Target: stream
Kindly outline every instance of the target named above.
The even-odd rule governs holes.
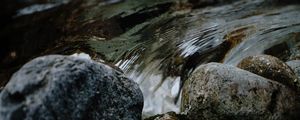
[[[96,0],[77,1],[67,0],[55,0],[50,3],[34,4],[17,10],[14,16],[16,26],[3,28],[4,33],[0,35],[0,39],[7,39],[10,43],[7,50],[4,43],[0,53],[8,53],[0,56],[4,60],[0,61],[5,66],[1,69],[0,73],[6,73],[9,68],[8,74],[1,75],[7,78],[22,65],[34,57],[49,54],[72,54],[76,52],[93,52],[88,58],[98,55],[101,60],[118,67],[131,79],[139,84],[144,96],[143,117],[174,111],[180,114],[181,98],[181,87],[189,76],[199,65],[211,62],[218,62],[235,66],[244,58],[251,55],[264,54],[272,55],[284,61],[300,59],[300,5],[298,0],[258,0],[230,0],[226,3],[222,0],[203,0],[193,6],[185,2],[194,0],[105,0],[100,2]],[[1,81],[0,85],[4,86],[7,81]],[[211,3],[206,1],[213,1],[217,3]]]
[[[120,42],[125,44],[125,46],[119,46],[107,57],[115,59],[115,64],[125,72],[127,76],[137,82],[140,86],[144,95],[144,108],[143,110],[144,116],[148,116],[163,113],[170,111],[180,112],[180,96],[178,97],[182,83],[195,68],[201,64],[212,62],[219,62],[232,65],[236,65],[243,58],[251,55],[262,54],[269,54],[278,57],[284,61],[299,58],[300,24],[300,5],[283,5],[262,0],[243,0],[220,6],[189,10],[185,9],[172,13],[168,12],[142,23],[137,25],[119,37],[114,38],[109,42],[90,41],[90,45],[96,49],[103,45],[108,46],[113,45]],[[112,58],[116,54],[121,51],[127,51],[119,58]],[[98,51],[104,51],[99,49]]]

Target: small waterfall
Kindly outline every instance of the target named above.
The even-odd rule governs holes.
[[[144,116],[148,116],[163,113],[170,111],[180,112],[180,99],[175,103],[177,95],[180,95],[180,88],[184,81],[195,68],[201,64],[212,62],[222,62],[226,64],[235,65],[246,56],[265,53],[266,51],[279,44],[286,43],[291,54],[298,54],[299,49],[300,17],[300,5],[283,5],[271,4],[263,0],[247,0],[245,1],[238,1],[230,4],[214,7],[209,7],[201,9],[195,9],[189,12],[180,14],[175,14],[168,12],[135,26],[130,30],[122,35],[109,41],[91,41],[90,45],[110,59],[114,61],[115,65],[122,69],[128,77],[136,81],[140,86],[144,95]],[[110,48],[104,49],[100,46],[112,46],[113,49]]]

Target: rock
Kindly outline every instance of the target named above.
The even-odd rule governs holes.
[[[290,57],[292,55],[290,49],[291,51],[291,49],[288,42],[286,41],[287,42],[283,42],[279,44],[277,44],[265,50],[264,50],[263,54],[265,54],[273,56],[283,61],[287,61]]]
[[[97,63],[90,60],[74,57],[55,55],[49,55],[51,56],[40,57],[33,60],[26,64],[18,71],[14,74],[9,82],[5,87],[0,95],[0,120],[7,120],[24,119],[29,120],[33,119],[62,120],[66,120],[70,119],[75,120],[81,120],[85,119],[89,120],[102,119],[113,119],[117,120],[122,119],[129,119],[136,120],[141,119],[143,104],[143,96],[141,91],[136,83],[128,79],[121,73],[103,64]]]
[[[298,82],[297,87],[300,88],[300,80],[299,82],[300,78],[300,60],[291,60],[293,61],[289,61],[285,63],[293,70],[296,75],[297,75],[298,79],[297,84]]]
[[[236,66],[240,68],[248,71],[261,76],[267,78],[271,80],[274,80],[288,86],[292,88],[297,88],[295,87],[299,84],[297,79],[298,79],[296,75],[290,67],[286,64],[277,58],[272,56],[266,55],[258,55],[254,56],[250,56],[243,59],[243,60]]]
[[[161,114],[157,115],[149,117],[150,118],[143,119],[146,120],[187,120],[186,116],[181,114],[177,114],[174,112],[167,112],[169,113]]]
[[[294,60],[290,61],[286,62],[286,63],[294,72],[298,77],[299,79],[300,75],[300,60]]]
[[[272,81],[254,74],[247,71],[236,68],[232,66],[224,65],[217,63],[211,63],[199,66],[191,76],[185,83],[183,90],[182,107],[182,111],[186,112],[188,118],[193,120],[204,119],[237,119],[294,119],[297,108],[295,107],[296,103],[296,96],[295,92],[284,85],[275,81]]]

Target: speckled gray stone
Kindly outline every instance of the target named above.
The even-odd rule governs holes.
[[[183,88],[182,111],[186,112],[189,119],[194,120],[199,120],[203,119],[216,120],[222,119],[231,120],[253,120],[257,119],[270,120],[277,120],[294,119],[297,117],[295,113],[297,109],[296,106],[296,93],[283,84],[273,81],[267,79],[244,70],[232,66],[215,63],[208,63],[210,64],[200,65],[186,82]]]
[[[141,119],[143,104],[143,96],[141,91],[136,83],[128,79],[121,73],[111,68],[106,65],[94,62],[91,60],[74,57],[55,55],[49,55],[51,56],[40,57],[33,60],[24,65],[21,69],[14,74],[9,82],[5,87],[0,95],[0,120],[83,120],[91,120],[108,119],[112,120],[129,119],[136,120]]]

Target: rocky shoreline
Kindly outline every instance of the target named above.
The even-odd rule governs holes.
[[[133,119],[137,120],[142,119],[143,97],[142,93],[137,84],[133,81],[127,78],[120,72],[106,65],[89,59],[71,56],[53,55],[39,57],[27,63],[19,70],[14,74],[9,82],[2,91],[0,95],[0,119],[6,120],[23,119],[43,119],[52,120],[56,119],[60,120],[67,119],[88,119],[92,120],[101,119]],[[171,112],[147,118],[145,120],[175,120],[224,119],[228,120],[237,119],[259,119],[278,120],[295,119],[300,118],[299,113],[299,84],[298,74],[300,61],[296,60],[285,63],[272,56],[266,55],[249,56],[241,61],[236,67],[219,63],[210,63],[201,65],[195,70],[184,84],[181,110],[181,114]]]
[[[299,0],[41,0],[3,0],[0,5],[1,26],[0,31],[0,120],[35,119],[63,120],[68,119],[132,119],[165,120],[232,119],[299,119],[300,83],[300,9]]]

